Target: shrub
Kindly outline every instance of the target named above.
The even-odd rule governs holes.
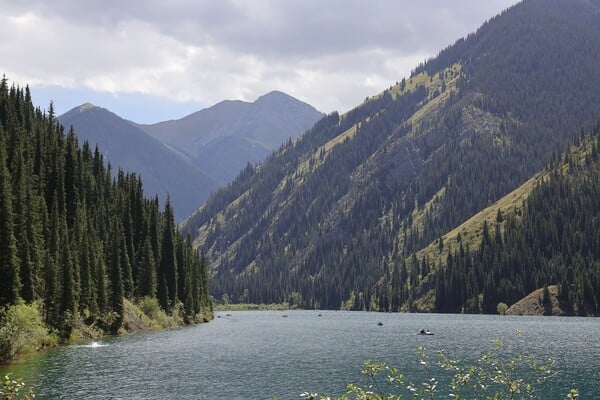
[[[35,395],[31,389],[27,390],[25,384],[22,379],[13,379],[8,373],[5,377],[0,388],[0,400],[30,400],[35,398]]]
[[[498,314],[503,315],[505,315],[508,308],[507,304],[500,302],[497,306],[497,310]]]
[[[173,317],[169,317],[159,304],[158,299],[149,297],[144,297],[138,300],[137,305],[144,314],[150,318],[155,328],[166,328],[178,326]]]
[[[37,303],[31,304],[19,304],[11,306],[0,312],[0,361],[4,361],[15,357],[21,354],[56,345],[58,341],[56,335],[50,334],[44,324],[40,315],[39,308]]]
[[[299,395],[305,400],[384,400],[452,398],[456,400],[471,399],[501,400],[506,399],[539,399],[539,391],[555,374],[552,368],[555,362],[551,359],[537,361],[531,356],[519,354],[513,356],[501,340],[495,340],[491,351],[483,354],[473,365],[464,366],[458,361],[450,359],[444,351],[435,352],[437,362],[432,362],[424,347],[418,349],[419,363],[425,370],[428,379],[420,383],[414,383],[408,380],[406,376],[397,369],[386,364],[369,361],[365,362],[361,371],[368,379],[369,383],[365,386],[351,383],[347,386],[347,393],[340,397],[335,397],[306,392]],[[436,377],[436,371],[446,379],[450,373],[447,389],[443,389]],[[578,389],[572,389],[563,397],[570,400],[578,399]]]
[[[157,299],[150,297],[144,297],[138,300],[137,304],[141,311],[150,318],[155,319],[161,312],[163,313],[165,312],[161,309]]]

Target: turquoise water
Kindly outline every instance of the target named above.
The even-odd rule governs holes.
[[[581,399],[600,399],[600,319],[592,318],[515,317],[433,314],[394,314],[324,311],[219,312],[220,317],[209,323],[170,331],[99,340],[99,346],[70,346],[33,356],[12,365],[0,368],[4,372],[7,368],[22,376],[34,387],[39,399],[268,399],[275,395],[280,399],[297,399],[303,391],[342,395],[348,382],[365,382],[358,369],[365,359],[385,361],[398,367],[418,383],[424,376],[415,351],[421,345],[431,352],[443,349],[455,358],[471,360],[491,348],[490,341],[499,337],[516,350],[543,358],[550,357],[557,360],[557,376],[542,397],[549,399],[561,398],[573,384],[580,389]],[[430,328],[434,333],[433,337],[416,335],[421,328]],[[519,336],[514,335],[517,329],[524,333]]]

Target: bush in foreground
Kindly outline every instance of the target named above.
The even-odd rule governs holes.
[[[22,379],[13,379],[9,373],[4,378],[0,387],[0,400],[31,400],[35,398],[35,394],[31,389],[27,389],[25,384]]]
[[[459,361],[451,359],[444,351],[437,351],[433,362],[424,347],[418,349],[419,362],[428,377],[423,383],[413,383],[399,370],[381,362],[366,361],[361,370],[362,374],[368,378],[369,383],[365,386],[352,383],[348,384],[346,394],[339,397],[323,395],[309,392],[302,393],[300,397],[306,400],[389,400],[416,399],[420,400],[449,398],[457,400],[472,399],[500,400],[533,399],[544,399],[543,391],[556,374],[553,369],[554,363],[553,359],[537,360],[529,355],[518,354],[514,357],[500,339],[493,341],[492,350],[484,354],[472,365],[462,365]],[[572,400],[579,398],[578,389],[572,389],[561,398]],[[436,376],[435,371],[446,376],[450,375],[449,382],[442,387]]]
[[[0,361],[6,361],[24,353],[36,351],[43,348],[55,346],[58,342],[56,335],[50,334],[43,321],[40,315],[39,308],[37,303],[27,304],[19,304],[10,306],[0,311]]]

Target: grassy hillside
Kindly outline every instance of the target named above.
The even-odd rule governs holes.
[[[413,299],[420,308],[442,311],[465,312],[494,312],[500,310],[500,304],[508,305],[513,314],[537,314],[542,301],[534,301],[544,288],[543,312],[548,315],[559,314],[597,315],[600,310],[600,240],[598,232],[600,228],[598,191],[600,187],[600,124],[588,135],[575,138],[574,143],[562,155],[553,157],[553,161],[540,173],[509,195],[461,225],[455,236],[448,233],[442,247],[439,243],[433,243],[421,252],[421,260],[431,260],[434,267],[422,282]]]

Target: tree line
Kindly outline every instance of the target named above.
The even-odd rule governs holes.
[[[599,315],[600,308],[600,122],[589,136],[577,137],[574,147],[561,157],[555,157],[548,167],[547,177],[533,189],[522,210],[504,216],[499,213],[493,226],[484,221],[482,241],[478,248],[471,250],[460,242],[459,247],[451,251],[445,264],[437,273],[436,284],[436,310],[442,312],[478,312],[495,313],[498,303],[513,304],[536,289],[545,288],[546,297],[548,285],[559,285],[559,298],[567,313],[585,315]]]
[[[212,308],[208,292],[208,280],[205,258],[193,249],[190,240],[183,237],[175,226],[172,206],[168,200],[161,211],[158,199],[144,197],[142,181],[135,173],[114,172],[96,146],[93,150],[87,141],[80,146],[73,128],[66,131],[56,120],[52,103],[47,112],[33,106],[30,90],[8,85],[4,76],[0,82],[0,310],[21,303],[37,303],[47,325],[58,332],[62,339],[68,339],[77,321],[94,324],[109,332],[117,332],[122,325],[124,317],[124,299],[156,298],[161,307],[168,313],[179,312],[188,323],[194,321]]]

